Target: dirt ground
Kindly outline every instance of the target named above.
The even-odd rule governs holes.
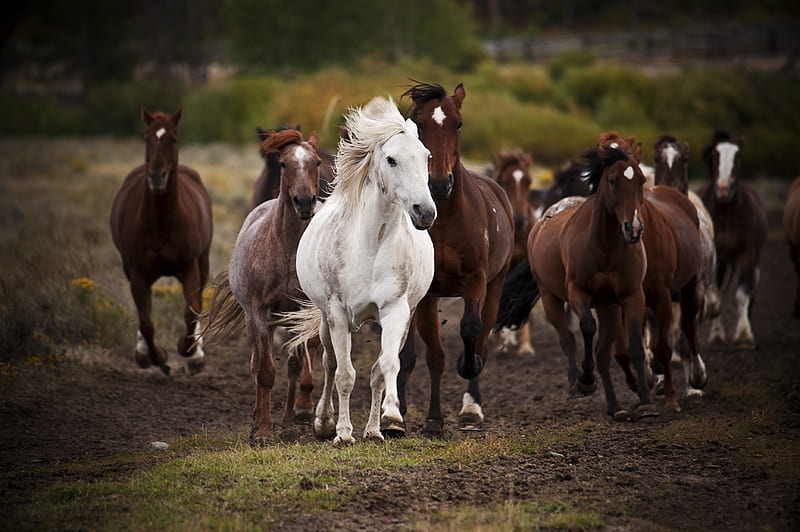
[[[288,529],[344,529],[403,528],[403,513],[410,507],[423,513],[460,504],[493,505],[504,501],[575,500],[580,510],[596,512],[613,529],[797,530],[800,525],[800,499],[797,437],[800,432],[800,380],[795,372],[800,366],[800,321],[791,319],[791,297],[795,279],[780,232],[774,229],[762,257],[762,280],[753,315],[758,348],[753,351],[711,351],[701,342],[710,377],[704,398],[681,399],[682,411],[637,422],[613,422],[605,416],[602,392],[584,399],[568,399],[565,364],[555,334],[538,313],[534,316],[536,356],[524,357],[511,352],[492,355],[481,377],[486,418],[483,433],[459,433],[454,425],[465,383],[456,375],[454,363],[458,340],[458,301],[448,299],[443,306],[445,345],[449,355],[443,393],[447,438],[485,438],[489,435],[541,435],[585,424],[579,443],[482,462],[477,459],[474,468],[451,468],[436,472],[411,468],[395,471],[364,471],[353,481],[359,490],[350,509],[332,515],[323,524],[308,517],[286,524]],[[205,373],[190,377],[171,351],[172,375],[167,377],[157,370],[138,370],[130,359],[113,368],[106,364],[69,364],[53,369],[32,371],[4,381],[0,390],[0,468],[7,472],[86,457],[99,457],[144,450],[151,441],[169,441],[198,432],[248,434],[252,399],[246,342],[241,338],[209,354]],[[410,435],[420,436],[427,407],[428,384],[427,369],[422,355],[410,382],[408,425]],[[358,379],[352,402],[356,435],[361,433],[368,409],[368,368],[372,356],[363,356],[357,361]],[[274,395],[275,417],[281,419],[286,381],[280,378]],[[613,368],[622,402],[633,406],[636,397],[625,388],[618,368]],[[300,442],[313,440],[310,425],[291,431]],[[680,393],[685,388],[682,369],[674,366]],[[278,362],[279,375],[285,375],[285,359]],[[315,398],[321,387],[319,370]],[[361,342],[369,347],[369,335]]]

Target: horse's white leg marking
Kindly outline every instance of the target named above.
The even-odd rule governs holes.
[[[501,329],[499,333],[502,347],[505,349],[507,347],[513,347],[518,345],[518,340],[516,331],[511,330],[510,328],[505,327]]]
[[[142,331],[137,331],[137,342],[136,346],[135,351],[138,355],[142,355],[147,356],[148,352],[147,345],[141,332]]]
[[[196,322],[194,326],[194,330],[192,335],[196,342],[196,346],[195,353],[191,356],[186,360],[192,362],[197,362],[202,360],[205,355],[202,347],[203,345],[203,339],[202,335],[198,333],[199,327],[199,323]]]
[[[479,423],[483,423],[484,417],[480,404],[476,403],[473,397],[469,392],[465,392],[462,398],[462,407],[459,413],[459,417],[468,414],[476,416],[479,421]]]
[[[673,301],[672,305],[673,319],[671,327],[670,336],[672,350],[671,363],[677,363],[681,362],[682,358],[681,354],[677,350],[682,332],[681,333],[680,325],[681,309],[679,303]]]
[[[689,360],[689,356],[683,359],[683,366],[687,381],[687,397],[697,396],[700,397],[704,395],[704,393],[701,389],[693,387],[692,382],[693,381],[697,383],[705,383],[707,379],[707,375],[705,363],[699,353],[695,356],[695,360]]]
[[[735,297],[738,315],[738,319],[734,335],[734,342],[737,344],[755,344],[748,313],[751,299],[750,294],[740,287],[736,291]]]

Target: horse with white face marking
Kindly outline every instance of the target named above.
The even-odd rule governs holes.
[[[754,189],[739,181],[742,139],[733,139],[728,133],[716,130],[712,135],[711,142],[704,150],[704,159],[713,182],[703,186],[698,193],[711,216],[714,225],[717,260],[717,283],[722,291],[728,283],[735,282],[735,298],[738,317],[733,338],[735,347],[739,349],[753,349],[756,345],[750,321],[753,298],[759,279],[759,257],[767,236],[767,221],[765,208]],[[709,340],[712,345],[723,347],[727,344],[726,334],[723,326],[722,315],[712,320]]]
[[[351,359],[351,333],[368,320],[375,320],[381,325],[381,349],[371,372],[372,403],[363,438],[383,440],[384,435],[400,436],[406,432],[397,394],[398,353],[408,334],[412,314],[433,279],[434,253],[431,239],[426,230],[434,223],[437,211],[429,190],[427,164],[430,153],[419,140],[416,126],[410,119],[405,121],[392,100],[377,97],[362,109],[354,109],[346,116],[345,133],[339,143],[334,190],[309,225],[300,241],[297,253],[297,273],[302,289],[313,304],[298,312],[287,314],[284,320],[297,335],[289,344],[290,351],[297,350],[307,339],[319,333],[323,347],[324,385],[316,410],[314,429],[320,439],[335,436],[334,445],[353,444],[349,402],[356,375]],[[334,428],[333,385],[338,393],[338,421]]]
[[[663,134],[654,143],[655,184],[672,187],[687,195],[697,211],[700,231],[700,241],[703,258],[699,274],[700,287],[703,292],[703,305],[700,319],[710,319],[718,317],[721,311],[719,293],[716,281],[716,251],[714,243],[714,229],[710,214],[697,194],[689,189],[688,169],[689,161],[689,143],[678,141],[673,135]],[[680,340],[677,318],[673,323],[673,348]],[[702,391],[687,382],[688,395],[702,395]],[[673,310],[675,317],[680,316],[680,306],[674,302]],[[675,351],[672,359],[682,357]],[[685,369],[687,380],[690,375],[689,368]],[[688,360],[682,358],[683,364],[688,364]]]
[[[233,249],[228,269],[214,280],[215,290],[209,313],[208,328],[217,343],[231,334],[243,322],[251,344],[250,366],[255,394],[252,438],[257,441],[268,439],[272,432],[271,395],[275,378],[273,339],[277,314],[299,309],[296,299],[302,296],[295,268],[295,253],[300,239],[316,209],[319,191],[321,161],[317,151],[318,139],[314,132],[305,142],[300,131],[290,129],[265,133],[261,146],[262,154],[277,161],[279,189],[277,197],[261,203],[253,209],[244,222]],[[293,422],[293,415],[299,419],[309,416],[314,405],[311,398],[313,355],[319,342],[314,338],[312,347],[301,357],[294,354],[287,358],[288,387],[287,400],[282,422],[285,429]],[[295,400],[298,379],[300,386],[300,396]]]
[[[492,177],[503,189],[507,194],[513,210],[514,232],[514,251],[511,262],[511,267],[527,259],[527,239],[532,226],[538,217],[535,209],[530,203],[532,179],[530,173],[532,158],[530,154],[521,150],[505,151],[495,154]],[[530,340],[530,321],[520,327],[518,331],[503,329],[495,333],[499,336],[502,350],[515,345],[518,354],[533,356],[535,352]]]
[[[198,317],[202,309],[202,292],[209,274],[209,253],[212,235],[212,218],[211,201],[198,173],[189,167],[178,164],[178,141],[177,128],[182,116],[183,106],[172,117],[160,112],[150,114],[143,105],[140,110],[145,127],[145,163],[131,171],[126,178],[113,202],[110,218],[110,225],[113,241],[122,258],[123,266],[139,316],[138,339],[134,355],[136,363],[143,368],[155,365],[168,375],[167,352],[155,343],[153,323],[150,318],[152,284],[162,276],[174,276],[181,283],[185,302],[184,319],[187,331],[178,341],[178,353],[187,358],[189,372],[195,373],[204,369],[202,338],[196,338]]]

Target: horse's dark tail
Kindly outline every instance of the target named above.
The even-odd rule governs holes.
[[[207,340],[206,347],[215,347],[243,331],[245,327],[245,312],[233,296],[231,289],[227,270],[223,270],[209,283],[213,288],[213,294],[209,308],[200,315],[200,319],[206,323],[199,335]]]
[[[493,330],[498,331],[503,328],[517,329],[527,321],[530,311],[538,300],[540,295],[538,287],[532,275],[528,259],[526,258],[510,271],[503,284],[498,314]]]

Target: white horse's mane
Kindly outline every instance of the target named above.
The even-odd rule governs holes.
[[[375,97],[366,106],[351,108],[345,118],[345,128],[348,133],[339,140],[334,181],[335,188],[331,196],[340,196],[351,205],[358,203],[364,186],[368,180],[373,161],[375,148],[383,144],[391,137],[404,131],[416,136],[416,129],[412,132],[411,127],[403,117],[391,98]]]

